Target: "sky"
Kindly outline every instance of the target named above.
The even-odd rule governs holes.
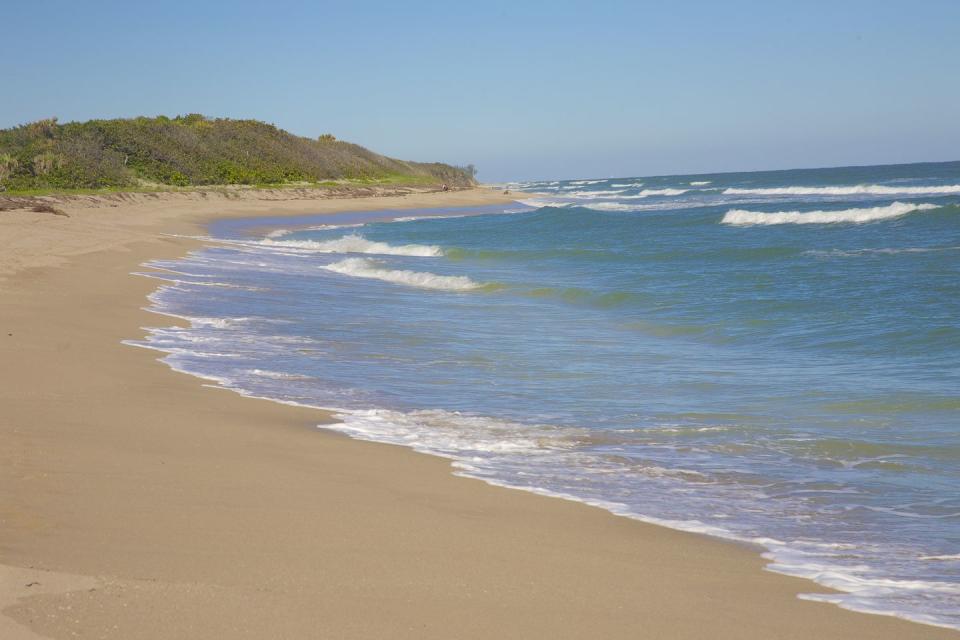
[[[145,115],[200,113],[217,117],[256,118],[311,138],[326,132],[397,158],[476,165],[483,181],[630,176],[951,160],[960,158],[960,0],[792,0],[528,2],[273,2],[167,0],[161,3],[32,1],[3,3],[3,78],[0,82],[0,129],[55,115],[62,121]]]

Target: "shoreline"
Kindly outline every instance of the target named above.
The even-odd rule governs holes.
[[[501,488],[453,475],[448,461],[397,446],[354,440],[317,427],[324,413],[210,390],[205,382],[156,364],[156,354],[120,343],[141,336],[157,316],[141,308],[157,283],[129,275],[148,259],[180,256],[203,242],[164,234],[197,232],[198,226],[218,218],[483,204],[515,200],[491,191],[470,191],[344,200],[145,201],[111,208],[69,207],[70,218],[39,213],[0,213],[0,237],[9,249],[0,260],[3,329],[3,418],[0,432],[0,633],[4,638],[69,637],[75,632],[121,638],[178,637],[310,637],[319,631],[335,637],[539,637],[896,638],[958,637],[954,631],[797,599],[797,592],[828,592],[809,581],[764,571],[760,554],[736,544],[628,519],[585,504]]]

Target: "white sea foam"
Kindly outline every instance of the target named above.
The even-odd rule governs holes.
[[[586,492],[575,483],[550,483],[551,476],[537,477],[536,469],[557,455],[573,460],[580,455],[573,430],[545,426],[512,424],[502,420],[437,411],[403,413],[384,411],[355,411],[347,421],[356,437],[403,444],[453,458],[458,474],[474,476],[488,482],[589,503],[618,514],[667,526],[766,545],[772,552],[769,557],[777,562],[770,568],[831,583],[848,593],[830,594],[830,601],[845,607],[888,612],[897,607],[888,599],[904,591],[924,592],[937,589],[937,584],[914,581],[893,581],[865,583],[845,569],[797,552],[794,546],[798,541],[783,542],[766,538],[745,538],[716,525],[705,514],[704,521],[649,517],[641,514],[652,501],[635,506],[601,498],[603,494]],[[281,387],[270,379],[280,380],[290,375],[277,371],[241,368],[251,365],[245,362],[227,371],[243,372],[254,378],[262,378],[259,388]],[[688,473],[682,470],[651,466],[645,462],[637,472],[657,478]],[[605,468],[590,466],[590,474],[628,475],[621,467]],[[241,375],[235,381],[225,376],[208,378],[225,385],[244,384]],[[335,264],[353,261],[378,267],[381,263],[365,258],[351,258]],[[640,206],[612,202],[598,204],[624,207],[618,210],[637,210]],[[857,549],[857,546],[823,543],[823,547]],[[559,464],[555,469],[576,469],[576,465]],[[523,470],[511,475],[511,465]],[[711,514],[716,518],[731,517],[727,514]],[[372,275],[370,277],[396,282],[389,278]],[[226,354],[207,354],[200,357],[215,357]],[[938,555],[919,559],[941,559]],[[210,326],[222,319],[213,317]],[[169,350],[173,353],[189,353],[181,350]],[[235,390],[246,395],[254,391]],[[277,400],[289,404],[298,404],[289,400]],[[562,481],[564,474],[552,476]],[[443,278],[434,274],[415,274]],[[699,430],[716,429],[720,427],[705,427]],[[858,574],[863,566],[854,567]]]
[[[618,200],[643,199],[653,196],[672,196],[681,195],[691,190],[685,189],[671,189],[645,189],[634,195],[622,195],[617,197]]]
[[[339,430],[363,439],[407,445],[419,451],[443,455],[467,456],[481,453],[541,455],[551,450],[566,450],[574,446],[574,439],[558,437],[564,432],[556,427],[520,424],[486,417],[439,410],[420,410],[407,413],[377,409],[342,412],[335,417],[342,423],[334,426]]]
[[[302,240],[275,240],[268,238],[258,243],[263,246],[291,249],[299,249],[319,253],[353,253],[426,257],[435,257],[443,255],[442,249],[436,246],[411,244],[396,246],[381,242],[370,241],[359,235],[351,234],[337,239],[324,241]]]
[[[601,202],[597,203],[592,203],[584,206],[584,208],[601,211],[636,211],[641,209],[641,205],[634,205],[616,202]]]
[[[575,185],[585,185],[601,183],[607,181],[604,179],[595,179],[593,180],[585,180],[571,181],[570,184]]]
[[[564,195],[567,196],[577,198],[592,198],[607,197],[609,196],[623,193],[625,189],[621,189],[617,190],[607,190],[585,191],[573,191]]]
[[[640,191],[637,195],[641,197],[658,196],[674,196],[683,194],[688,192],[690,190],[686,189],[665,188],[663,189],[645,189]]]
[[[960,185],[924,186],[895,186],[866,184],[862,185],[815,187],[796,186],[788,187],[758,188],[726,188],[723,193],[727,195],[809,195],[814,196],[873,195],[910,195],[955,194],[960,193]]]
[[[472,214],[458,214],[456,215],[430,215],[408,216],[394,218],[389,220],[391,222],[410,222],[423,220],[444,219],[467,217]]]
[[[378,261],[362,258],[349,258],[324,266],[324,269],[341,274],[356,277],[377,279],[388,282],[415,287],[430,289],[454,291],[466,291],[480,288],[485,285],[476,282],[465,276],[449,276],[406,270],[396,270],[385,268]]]
[[[693,186],[702,186],[707,185],[712,183],[712,181],[692,181],[688,183]]]
[[[536,208],[547,207],[565,207],[570,205],[570,203],[559,202],[548,200],[532,198],[528,199],[522,199],[517,201],[527,206]]]
[[[510,480],[503,479],[491,467],[491,459],[509,466],[514,456],[525,459],[524,470],[555,460],[555,456],[576,456],[580,440],[587,435],[581,430],[543,425],[520,424],[489,418],[439,410],[423,410],[406,413],[384,410],[339,411],[336,418],[342,422],[330,427],[360,439],[404,445],[419,451],[452,459],[457,474],[479,479],[491,484],[589,504],[622,516],[676,529],[754,544],[768,549],[763,556],[771,562],[767,567],[771,571],[809,579],[840,592],[833,594],[801,594],[799,598],[832,603],[851,610],[895,616],[952,629],[956,626],[935,615],[890,610],[890,598],[909,593],[938,593],[950,598],[960,594],[960,585],[934,580],[900,580],[874,576],[871,568],[863,564],[844,566],[830,561],[836,554],[857,552],[857,547],[851,544],[803,540],[785,540],[737,534],[729,529],[695,519],[682,520],[645,515],[620,502],[561,491],[519,481],[530,473],[513,474]],[[659,466],[643,470],[646,475],[661,475]],[[951,560],[959,556],[931,556],[926,559]],[[669,475],[677,475],[678,469],[672,469]]]
[[[624,190],[586,191],[579,191],[563,194],[559,197],[568,198],[574,198],[578,200],[638,200],[658,196],[675,196],[687,193],[688,189],[678,189],[667,188],[663,189],[645,189],[631,195],[624,195]],[[557,203],[550,203],[540,200],[522,200],[519,202],[533,206],[561,206],[575,204],[569,202],[561,204]],[[577,204],[577,206],[585,206],[589,208],[599,208],[592,204],[585,205]],[[615,207],[609,208],[605,210],[619,210]]]
[[[932,592],[953,598],[958,592],[957,584],[934,581],[888,579],[871,574],[872,570],[862,565],[844,567],[830,562],[829,558],[838,550],[857,551],[854,545],[802,540],[787,541],[764,537],[743,536],[723,527],[694,519],[681,520],[644,515],[623,503],[602,498],[596,495],[575,493],[538,486],[535,475],[526,471],[543,464],[548,471],[559,455],[561,467],[570,471],[583,462],[569,456],[580,456],[583,441],[591,436],[588,430],[542,425],[521,424],[492,418],[439,410],[423,410],[404,413],[386,410],[349,410],[335,409],[342,423],[334,425],[325,425],[361,439],[398,444],[452,459],[457,474],[478,478],[488,483],[587,503],[620,515],[668,527],[752,543],[766,547],[770,570],[811,579],[842,592],[834,594],[803,594],[802,598],[830,602],[849,609],[898,616],[930,624],[956,627],[940,618],[915,612],[903,613],[890,608],[890,599],[905,593],[927,594]],[[230,376],[200,375],[250,397],[263,397]],[[288,379],[293,375],[270,370],[250,369],[246,373],[259,378]],[[640,470],[653,477],[674,476],[683,470],[652,467]],[[199,375],[174,359],[166,360],[175,369]],[[133,343],[179,355],[181,350]],[[952,560],[954,556],[930,556],[921,559]],[[511,467],[519,463],[524,471],[511,474]],[[373,262],[362,258],[351,258],[343,261]],[[505,464],[506,476],[502,477],[497,468]],[[276,400],[288,404],[307,406],[290,400]]]
[[[277,229],[267,233],[265,237],[269,239],[277,239],[294,233],[298,231],[321,231],[335,229],[355,228],[365,226],[365,223],[354,223],[350,224],[328,224],[318,225],[295,229]]]
[[[818,224],[841,223],[862,223],[898,217],[916,211],[936,209],[937,205],[930,204],[895,202],[887,206],[864,208],[858,208],[834,211],[816,211],[802,212],[798,211],[766,212],[758,212],[734,209],[727,212],[721,221],[723,224],[738,225]]]
[[[188,320],[194,326],[206,326],[221,329],[231,328],[249,321],[248,317],[197,317],[179,316]]]
[[[174,283],[180,285],[215,287],[233,289],[237,289],[256,292],[266,290],[260,287],[240,285],[226,282],[199,280],[188,280],[172,277],[168,274],[160,272],[134,272],[130,274]],[[207,275],[200,275],[188,274],[189,277],[202,278],[212,277]]]
[[[248,373],[259,377],[277,380],[307,380],[311,378],[308,376],[298,374],[294,374],[254,368],[245,371]]]
[[[643,186],[644,182],[634,182],[632,183],[616,183],[609,185],[615,188],[635,188]]]

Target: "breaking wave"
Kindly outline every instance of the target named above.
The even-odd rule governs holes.
[[[722,192],[726,195],[804,195],[816,196],[873,195],[919,195],[942,194],[960,194],[960,185],[926,186],[897,186],[875,185],[853,185],[848,186],[806,187],[801,186],[765,188],[727,188]]]
[[[434,257],[443,256],[442,248],[432,245],[423,245],[411,244],[396,246],[381,242],[370,241],[357,234],[350,234],[337,239],[325,241],[301,240],[277,240],[268,238],[257,243],[262,246],[292,249],[300,249],[320,253],[353,253],[426,257]]]
[[[767,213],[734,209],[727,212],[721,221],[722,224],[740,225],[815,224],[846,223],[861,223],[898,217],[916,211],[935,209],[940,207],[932,204],[895,202],[887,206],[866,208],[857,208],[834,211],[811,211],[807,212],[789,211]]]
[[[584,208],[601,211],[637,211],[642,209],[642,206],[616,202],[602,202],[598,203],[593,203],[586,205],[580,205]]]
[[[453,291],[466,291],[480,289],[487,285],[476,282],[465,276],[450,276],[407,270],[396,270],[385,268],[379,261],[363,258],[349,258],[327,265],[321,268],[337,273],[355,277],[376,279],[393,283],[420,288]]]
[[[658,196],[674,196],[683,194],[690,190],[684,189],[665,188],[663,189],[645,189],[640,191],[637,195],[641,197]]]

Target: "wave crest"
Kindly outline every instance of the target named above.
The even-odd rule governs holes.
[[[294,249],[301,249],[319,253],[353,253],[423,257],[436,257],[444,255],[442,250],[439,246],[411,244],[396,246],[381,242],[371,241],[358,234],[350,234],[337,239],[325,241],[301,240],[279,240],[268,238],[258,243],[263,246]]]
[[[454,291],[466,291],[480,289],[487,285],[476,282],[465,276],[450,276],[407,270],[396,270],[384,268],[380,262],[364,258],[349,258],[324,266],[324,269],[344,275],[356,277],[376,279],[397,284],[428,289]]]
[[[895,202],[887,206],[867,208],[857,208],[834,211],[816,211],[802,212],[798,211],[766,212],[758,212],[734,209],[727,212],[721,221],[722,224],[740,225],[814,224],[847,223],[861,223],[897,217],[916,211],[935,209],[940,207],[932,204]]]
[[[727,188],[722,192],[726,195],[804,195],[817,196],[869,195],[954,194],[960,193],[960,185],[923,186],[853,185],[851,186],[819,187],[805,187],[801,186],[764,188]]]

